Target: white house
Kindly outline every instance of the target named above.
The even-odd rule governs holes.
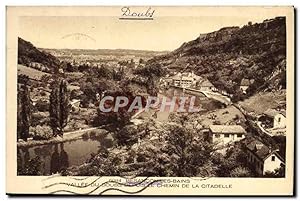
[[[273,128],[282,128],[286,127],[286,114],[285,110],[267,109],[259,119],[261,121],[264,123],[268,124],[268,126],[266,127]]]
[[[255,139],[246,145],[247,150],[248,162],[250,166],[254,169],[257,174],[261,176],[266,174],[268,172],[273,172],[277,169],[284,165],[284,159],[279,155],[278,150],[272,150],[272,149],[261,142]]]
[[[178,86],[181,87],[186,88],[190,87],[193,83],[193,79],[194,81],[193,77],[189,76],[182,75],[181,73],[176,74],[178,75],[173,76],[173,84],[174,86]]]
[[[246,78],[242,79],[240,86],[241,91],[245,94],[246,94],[246,91],[249,87],[254,81],[253,79],[249,80],[250,79],[244,79]]]
[[[223,146],[228,144],[234,142],[241,140],[245,138],[246,131],[245,130],[242,126],[238,125],[210,125],[209,128],[209,138],[212,143],[216,143],[219,146]]]

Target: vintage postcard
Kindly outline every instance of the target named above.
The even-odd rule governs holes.
[[[7,131],[6,135],[7,155],[6,194],[118,195],[216,196],[294,196],[294,40],[294,7],[287,7],[189,7],[125,6],[103,7],[29,7],[7,6]]]

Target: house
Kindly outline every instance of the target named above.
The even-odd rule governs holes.
[[[285,110],[284,110],[269,109],[265,111],[262,116],[260,116],[258,120],[262,122],[266,128],[282,128],[286,127],[286,114]]]
[[[272,150],[272,149],[261,142],[255,139],[254,139],[246,145],[246,152],[249,165],[253,168],[258,175],[262,176],[266,174],[268,172],[273,172],[284,165],[284,160],[279,154],[278,150]]]
[[[190,87],[193,83],[194,80],[192,76],[184,75],[183,75],[180,73],[176,74],[178,75],[173,76],[172,81],[173,79],[173,85],[176,86],[186,88]]]
[[[191,86],[196,86],[196,85],[202,78],[203,77],[196,75],[193,71],[191,72],[177,73],[176,75],[172,76],[172,77],[165,78],[166,81],[170,82],[170,78],[172,79],[172,81],[171,83],[175,86],[186,88],[193,87]]]
[[[241,91],[245,94],[246,94],[246,91],[249,87],[254,81],[253,79],[249,80],[250,79],[244,79],[246,78],[242,79],[240,86]]]
[[[167,74],[166,77],[160,79],[160,85],[166,87],[172,84],[173,79],[171,79],[173,78],[168,75],[170,74]]]
[[[210,125],[209,128],[209,138],[212,143],[217,143],[217,145],[222,146],[227,145],[227,144],[241,140],[245,138],[246,131],[245,130],[242,126],[238,125]]]
[[[30,67],[40,70],[42,65],[43,64],[41,64],[37,62],[31,62],[29,63],[29,67]]]
[[[197,82],[197,88],[202,91],[215,91],[217,90],[213,84],[207,79],[203,79],[205,80],[199,80],[201,81]]]

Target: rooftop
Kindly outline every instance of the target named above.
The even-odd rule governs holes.
[[[178,75],[178,74],[172,77],[174,78],[171,79],[180,80],[189,80],[193,81],[193,77]]]
[[[263,114],[269,116],[270,117],[274,117],[279,114],[283,114],[281,115],[286,116],[286,112],[287,111],[283,110],[270,109],[266,110]]]
[[[216,133],[237,133],[246,134],[246,132],[244,128],[242,126],[238,125],[210,125],[209,128],[211,131],[211,132]]]
[[[246,146],[248,149],[262,160],[265,160],[270,154],[274,153],[280,160],[284,161],[282,157],[280,156],[276,150],[273,150],[269,147],[260,141],[256,139],[252,139]]]

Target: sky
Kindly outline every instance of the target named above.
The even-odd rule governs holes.
[[[35,16],[33,17],[21,17],[19,21],[19,36],[24,39],[30,42],[39,48],[55,48],[60,49],[64,48],[73,49],[131,49],[144,50],[167,51],[171,51],[179,47],[185,42],[196,39],[200,33],[206,33],[215,31],[228,26],[237,26],[241,27],[249,22],[261,22],[267,18],[250,16],[243,17],[229,16],[220,17],[208,16],[202,16],[160,17],[154,18],[154,20],[139,21],[135,20],[119,20],[118,17],[65,17],[58,17],[54,16],[40,17]]]

